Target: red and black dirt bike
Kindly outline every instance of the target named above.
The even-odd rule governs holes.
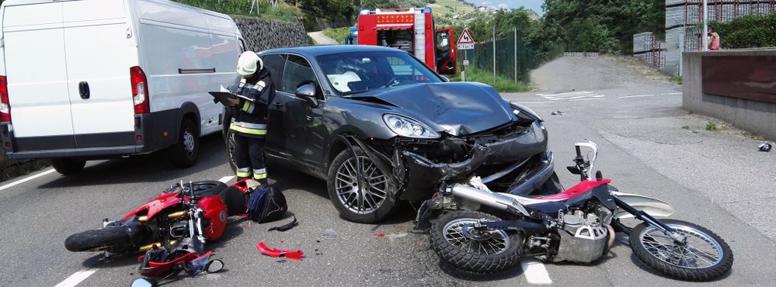
[[[180,183],[172,186],[151,200],[130,211],[119,220],[113,221],[104,220],[103,228],[85,231],[71,235],[65,241],[65,247],[70,251],[76,252],[91,251],[103,251],[106,257],[115,254],[129,255],[145,252],[140,272],[144,276],[158,278],[176,271],[192,271],[183,269],[197,267],[201,269],[215,262],[208,259],[213,252],[205,252],[205,242],[219,240],[225,232],[228,216],[244,214],[246,210],[246,195],[249,189],[245,180],[230,186],[218,181],[198,181],[200,182]],[[223,266],[223,262],[216,261],[217,265]]]
[[[444,264],[457,272],[476,276],[495,273],[515,266],[521,257],[531,257],[550,262],[562,261],[584,263],[594,262],[605,256],[614,242],[615,232],[623,232],[629,235],[630,246],[637,258],[653,269],[668,277],[691,281],[704,281],[717,279],[725,275],[733,265],[733,254],[727,243],[712,231],[693,223],[677,220],[654,218],[670,216],[674,211],[671,206],[659,200],[640,195],[623,193],[608,184],[612,181],[603,178],[601,172],[594,172],[594,165],[597,155],[597,145],[590,141],[576,144],[575,166],[567,167],[572,173],[580,175],[582,182],[558,194],[536,196],[494,192],[487,187],[487,179],[459,177],[458,182],[447,183],[432,199],[424,203],[419,212],[419,223],[428,216],[430,210],[439,209],[448,211],[432,223],[430,231],[431,246]],[[642,222],[632,228],[626,226],[621,219],[634,218]],[[581,152],[581,148],[591,149],[591,156],[586,159]],[[489,212],[474,211],[482,208]]]

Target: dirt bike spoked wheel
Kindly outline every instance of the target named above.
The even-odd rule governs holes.
[[[659,229],[645,223],[640,224],[633,229],[630,235],[630,245],[637,257],[647,265],[668,276],[677,279],[691,281],[706,281],[716,279],[722,276],[732,267],[733,259],[733,254],[727,243],[714,233],[707,229],[691,223],[677,220],[665,220],[661,221],[686,238],[685,242],[677,242]]]
[[[511,234],[503,230],[493,230],[481,231],[475,230],[472,226],[481,220],[501,221],[502,220],[490,214],[473,211],[454,211],[446,214],[433,223],[430,232],[431,246],[440,257],[442,261],[457,269],[476,275],[480,275],[496,273],[515,266],[519,263],[519,253],[522,243],[519,235],[515,233]]]

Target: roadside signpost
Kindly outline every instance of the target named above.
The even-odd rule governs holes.
[[[464,58],[462,67],[461,72],[462,81],[466,82],[465,72],[466,68],[469,64],[468,57],[468,52],[465,50],[474,50],[476,42],[475,41],[467,27],[464,29],[457,42],[457,48],[460,50],[464,50]]]

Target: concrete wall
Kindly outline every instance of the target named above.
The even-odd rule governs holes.
[[[776,104],[754,101],[743,99],[703,94],[702,85],[702,56],[720,57],[731,56],[752,56],[763,55],[776,56],[776,49],[756,49],[754,50],[727,50],[708,52],[685,52],[683,59],[683,107],[689,111],[718,118],[727,121],[735,126],[776,141]]]

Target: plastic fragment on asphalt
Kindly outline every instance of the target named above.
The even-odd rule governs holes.
[[[275,258],[284,258],[294,260],[301,260],[304,256],[303,251],[299,250],[287,250],[268,247],[264,242],[259,242],[257,245],[257,249],[263,254]]]
[[[325,230],[324,229],[323,236],[326,239],[336,239],[338,236],[337,232],[333,229],[331,228],[329,228]]]
[[[761,143],[763,144],[759,145],[759,150],[762,152],[768,152],[772,149],[772,145],[771,144],[766,142],[767,143]]]
[[[550,114],[553,115],[560,115],[564,114],[562,112],[558,110],[559,111],[554,111]]]
[[[375,237],[385,237],[385,233],[383,232],[377,232],[373,234]]]

